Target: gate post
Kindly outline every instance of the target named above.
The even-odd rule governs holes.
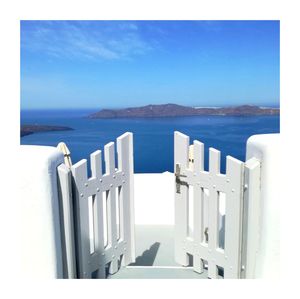
[[[58,177],[58,189],[60,208],[60,218],[62,241],[63,264],[64,270],[64,278],[76,278],[76,266],[75,253],[74,230],[74,224],[73,209],[72,196],[71,173],[70,169],[63,163],[57,167]]]
[[[185,246],[188,229],[188,201],[189,191],[187,185],[180,185],[180,191],[175,187],[175,261],[180,264],[184,266],[188,265],[189,261]],[[174,137],[174,172],[176,172],[176,167],[182,174],[188,166],[189,160],[189,137],[179,132],[175,132]]]
[[[260,215],[260,207],[259,209],[260,201],[260,164],[259,160],[255,158],[251,158],[245,162],[245,184],[244,201],[243,234],[242,257],[242,269],[245,271],[242,271],[242,278],[255,278],[254,276],[255,266],[260,236],[259,237]]]

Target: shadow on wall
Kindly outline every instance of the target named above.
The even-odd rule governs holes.
[[[144,251],[142,255],[137,257],[135,263],[132,263],[128,266],[151,266],[154,264],[155,258],[157,254],[160,244],[159,242],[155,242],[150,248]]]

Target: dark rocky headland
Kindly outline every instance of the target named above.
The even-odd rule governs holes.
[[[141,107],[136,107],[121,109],[104,109],[97,112],[89,115],[88,118],[119,118],[150,117],[165,117],[186,116],[209,115],[237,116],[243,116],[270,115],[279,115],[281,109],[277,108],[262,108],[257,106],[251,105],[246,105],[230,107],[206,108],[198,108],[183,106],[175,104],[163,104],[161,105],[149,105]]]
[[[74,129],[68,127],[62,126],[43,125],[21,125],[20,131],[20,135],[21,137],[35,133],[40,132],[61,131],[65,131],[72,130]]]

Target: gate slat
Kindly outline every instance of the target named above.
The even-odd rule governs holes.
[[[133,192],[134,188],[133,175],[133,137],[132,133],[126,133],[121,136],[117,138],[118,167],[122,173],[123,179],[123,184],[121,188],[120,197],[120,239],[123,239],[127,244],[125,253],[122,259],[122,263],[124,266],[130,263],[135,262],[135,243],[134,220],[134,211]]]
[[[78,261],[79,277],[90,278],[90,270],[89,265],[90,253],[89,230],[89,221],[88,198],[85,192],[84,188],[87,181],[87,160],[83,159],[71,167],[73,177],[75,184],[75,195],[76,227],[75,225],[76,233],[76,238],[77,250],[79,258]]]
[[[102,263],[101,262],[102,253],[104,253],[104,234],[103,211],[103,194],[102,189],[98,188],[96,193],[93,198],[93,208],[94,230],[94,236],[95,252],[98,253],[98,263]],[[91,163],[91,171],[92,177],[94,177],[99,181],[102,177],[102,159],[101,152],[102,151],[98,150],[90,155]],[[102,265],[97,272],[97,278],[105,278],[105,265]],[[94,267],[97,268],[99,267]]]
[[[176,186],[174,187],[175,193],[175,258],[176,262],[184,266],[187,266],[189,262],[188,256],[186,252],[185,245],[187,235],[188,231],[188,194],[189,196],[188,186],[184,185],[180,185],[180,193],[176,193]],[[176,170],[176,164],[180,164],[181,173],[187,169],[189,161],[189,137],[179,132],[175,132],[174,137],[174,170]]]
[[[200,256],[200,250],[199,246],[202,241],[204,232],[203,227],[203,205],[204,197],[203,199],[204,194],[203,189],[199,184],[194,184],[194,203],[193,205],[194,209],[193,213],[194,213],[193,219],[194,221],[194,225],[193,238],[194,248],[197,248],[195,255],[194,253],[193,263],[194,271],[201,273],[203,272],[203,264],[202,260]],[[203,171],[204,167],[204,144],[198,141],[194,141],[194,175],[199,176],[201,171]]]
[[[112,183],[108,192],[107,204],[108,224],[108,246],[112,246],[113,251],[117,245],[117,235],[116,212],[116,191]],[[114,143],[110,141],[105,147],[105,158],[106,174],[115,174],[115,158]],[[118,270],[118,259],[114,253],[111,260],[109,267],[109,273],[112,274],[116,273]]]
[[[243,181],[244,163],[234,158],[227,156],[226,163],[226,171],[227,179],[229,180],[228,184],[228,188],[226,196],[226,209],[225,232],[225,245],[224,249],[225,253],[225,259],[227,256],[227,266],[224,270],[224,278],[239,278],[241,269],[240,259],[241,253],[242,224],[243,194]]]
[[[218,237],[219,233],[218,228],[218,194],[217,187],[215,184],[215,179],[216,175],[220,173],[220,153],[217,149],[209,148],[209,177],[210,181],[209,196],[209,227],[208,232],[209,236],[208,245],[209,249],[208,272],[208,277],[213,278],[218,278],[218,271],[216,263],[215,252],[218,246]]]

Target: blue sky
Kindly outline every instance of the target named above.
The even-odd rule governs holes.
[[[279,106],[279,21],[21,21],[21,109],[59,108],[112,108],[138,106],[149,104],[174,103],[192,106],[221,106],[249,104]]]

